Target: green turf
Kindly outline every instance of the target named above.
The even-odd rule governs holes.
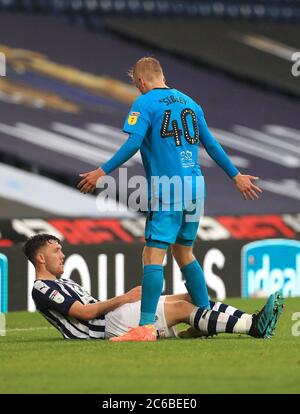
[[[65,341],[53,328],[45,329],[17,330],[19,329],[49,327],[39,314],[19,313],[10,313],[7,317],[7,337],[0,337],[0,393],[149,393],[300,393],[300,336],[292,336],[292,314],[300,311],[300,299],[286,299],[286,308],[279,321],[276,336],[269,340],[260,340],[245,336],[223,335],[209,339],[180,339],[162,340],[152,343],[113,343],[101,340],[95,341]],[[262,305],[263,299],[242,300],[229,300],[230,303],[247,311],[254,311]]]

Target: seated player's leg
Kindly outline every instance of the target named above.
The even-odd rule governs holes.
[[[167,302],[171,302],[178,301],[182,300],[187,302],[192,303],[192,301],[190,295],[187,293],[184,293],[180,294],[168,295],[164,296],[166,297],[165,301]]]
[[[165,319],[168,327],[172,327],[179,323],[183,322],[189,324],[190,324],[190,316],[196,307],[192,304],[188,302],[183,300],[173,301],[168,301],[166,300],[164,304]]]
[[[277,292],[269,297],[265,305],[257,315],[251,315],[243,313],[244,317],[239,318],[230,314],[212,310],[208,310],[196,307],[190,303],[182,300],[177,302],[169,301],[165,301],[165,317],[168,328],[180,322],[185,322],[190,324],[192,328],[201,333],[198,335],[184,336],[182,337],[211,336],[220,333],[227,333],[246,334],[258,338],[269,338],[274,334],[275,328],[283,308],[283,297],[281,292]]]
[[[213,310],[217,311],[241,318],[252,318],[254,314],[249,314],[246,312],[231,305],[229,305],[219,301],[215,301],[209,300],[210,305],[210,309]],[[166,298],[166,302],[178,301],[182,300],[191,303],[193,303],[191,298],[189,294],[187,293],[183,293],[181,294],[167,295]]]
[[[235,316],[217,311],[198,308],[189,302],[182,300],[177,301],[167,300],[166,296],[161,296],[157,309],[155,327],[155,337],[145,329],[144,336],[146,341],[152,340],[156,340],[156,334],[161,338],[165,338],[177,336],[175,325],[181,322],[189,323],[195,329],[202,334],[198,336],[211,336],[220,333],[227,333],[246,334],[259,338],[268,338],[272,336],[283,308],[283,298],[281,292],[277,292],[268,298],[267,302],[258,314],[250,318],[239,318]],[[135,335],[134,329],[130,330],[130,327],[137,326],[140,312],[140,301],[130,304],[124,305],[111,312],[106,315],[106,337],[113,341],[119,341],[122,337],[122,341],[134,341],[139,340]]]
[[[190,324],[193,316],[199,309],[189,302],[181,299],[176,301],[170,299],[173,297],[172,296],[161,296],[156,316],[156,328],[159,333],[160,331],[160,337],[178,336],[175,325],[182,322]],[[208,311],[201,308],[201,312],[203,312],[202,323],[205,329],[199,332],[199,325],[197,329],[199,334],[196,336],[209,336],[214,334],[223,332],[236,333],[248,333],[252,325],[252,315],[247,315],[251,318],[246,319],[242,319],[241,323],[236,324],[239,318],[231,315],[216,311]],[[219,325],[214,332],[214,324],[216,317]],[[183,295],[172,295],[179,297]],[[231,329],[235,325],[235,329],[231,330]],[[162,334],[165,330],[166,334]],[[209,327],[206,330],[205,326]]]
[[[201,308],[199,308],[188,302],[183,300],[174,301],[166,300],[164,306],[164,310],[166,323],[169,328],[172,327],[181,322],[190,324],[192,329],[194,329],[199,333],[189,336],[182,336],[186,337],[210,336],[218,333],[248,333],[251,327],[252,320],[244,320],[240,323],[238,323],[238,318],[221,312],[208,310]]]
[[[245,312],[230,305],[220,302],[215,302],[210,300],[210,304],[211,310],[217,311],[223,313],[243,319],[248,319],[251,323],[253,316],[253,314],[249,314]],[[185,330],[178,332],[178,337],[183,338],[188,338],[205,337],[210,336],[212,335],[207,335],[191,326]],[[189,297],[189,295],[188,294],[187,297],[187,301]]]
[[[184,322],[190,324],[192,328],[199,332],[199,335],[183,336],[184,337],[209,336],[219,333],[249,333],[252,323],[252,318],[247,320],[246,319],[242,319],[220,312],[197,307],[190,303],[182,300],[176,302],[172,301],[165,301],[165,317],[168,328],[181,322]]]
[[[133,331],[138,327],[141,307],[141,301],[123,305],[113,311],[109,312],[106,316],[106,322],[105,337],[114,342],[119,342],[121,338],[123,341],[135,341],[136,337]],[[176,329],[172,327],[174,320],[166,322],[165,313],[165,306],[166,296],[161,296],[157,308],[155,319],[155,338],[167,338],[176,336]],[[150,339],[147,340],[154,340],[149,334]]]
[[[284,299],[282,290],[281,290],[274,292],[274,305],[275,303],[274,309],[274,313],[273,317],[268,333],[270,337],[274,335],[277,323],[277,322],[283,311],[285,305],[284,304]]]
[[[258,313],[253,316],[253,323],[250,330],[249,335],[259,338],[268,338],[272,337],[275,333],[276,326],[279,318],[282,313],[284,306],[284,300],[283,295],[281,291],[278,291],[273,294],[269,296],[268,300],[263,308]]]
[[[186,302],[192,305],[192,299],[188,293],[182,293],[184,294],[166,295],[166,303],[172,303],[176,302],[174,310],[173,308],[168,306],[167,312],[168,318],[168,326],[172,326],[173,331],[174,331],[176,336],[183,339],[187,339],[203,337],[208,337],[209,335],[204,334],[198,330],[197,330],[190,326],[186,329],[178,331],[175,325],[176,324],[183,321],[183,319],[180,314],[176,308],[177,302]],[[215,302],[210,301],[211,308],[214,306]],[[179,321],[175,322],[174,326],[171,324],[175,321],[172,319],[179,319]],[[185,322],[188,324],[191,322],[189,320]]]
[[[105,338],[108,339],[114,337],[118,337],[126,333],[133,327],[137,327],[139,322],[140,314],[140,301],[137,302],[125,304],[106,314],[105,317],[106,322],[105,331]]]
[[[218,312],[226,313],[230,315],[234,316],[238,318],[252,318],[253,314],[249,314],[242,310],[236,308],[231,305],[226,304],[218,301],[214,302],[215,301],[210,301],[211,310],[220,311]]]
[[[171,310],[167,312],[169,320],[166,317],[166,309],[171,303],[172,311],[173,315],[180,312],[178,305],[175,305],[179,302],[167,302],[167,296],[161,296],[158,305],[156,315],[155,328],[157,332],[158,338],[162,339],[163,338],[171,338],[177,336],[176,324],[178,323],[175,319],[171,320],[170,319]],[[182,302],[189,306],[192,306],[189,302],[181,301]],[[174,309],[176,306],[176,310]],[[178,321],[178,315],[177,318]]]
[[[251,336],[258,338],[269,338],[274,332],[279,317],[282,312],[283,302],[282,296],[277,293],[270,295],[266,303],[259,313],[251,318],[240,318],[227,314],[212,310],[208,311],[197,307],[190,316],[190,324],[196,329],[206,334],[211,335],[224,332],[229,333],[248,334]]]

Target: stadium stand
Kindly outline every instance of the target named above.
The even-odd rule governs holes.
[[[138,56],[154,53],[152,49],[141,47],[108,33],[92,34],[69,26],[53,17],[29,16],[1,15],[0,35],[7,54],[8,77],[1,81],[1,112],[3,116],[0,124],[2,160],[11,160],[57,178],[64,183],[75,186],[79,173],[105,162],[127,138],[120,130],[130,104],[136,96],[135,90],[126,80],[126,71]],[[211,128],[241,170],[249,170],[262,178],[261,186],[267,190],[260,203],[245,203],[230,183],[225,187],[219,178],[224,173],[202,153],[202,162],[207,170],[207,210],[212,214],[242,214],[263,212],[299,212],[299,205],[297,177],[300,161],[297,135],[300,128],[297,101],[270,91],[266,92],[226,77],[222,74],[197,67],[158,51],[157,56],[163,61],[170,84],[188,92],[193,78],[193,95],[202,105]],[[140,155],[136,156],[126,164],[129,176],[142,173]],[[78,52],[78,46],[87,43],[89,47]],[[116,92],[110,96],[108,92],[113,84]],[[51,43],[43,41],[51,32]],[[91,88],[89,81],[94,81],[98,88]],[[22,56],[17,51],[21,48],[26,49]],[[110,59],[102,59],[110,50]],[[20,30],[14,31],[14,22]],[[41,36],[36,36],[37,27]],[[118,171],[113,174],[118,179]]]
[[[262,0],[258,1],[244,0],[221,0],[215,1],[201,0],[119,0],[0,0],[0,6],[4,10],[26,11],[35,12],[54,13],[70,15],[76,15],[88,20],[95,15],[104,16],[110,15],[115,16],[125,15],[132,16],[138,15],[143,17],[152,16],[160,17],[163,16],[172,17],[176,16],[193,17],[199,16],[205,17],[235,19],[258,20],[268,20],[297,21],[300,17],[300,7],[299,0]]]
[[[216,69],[243,80],[262,85],[299,98],[300,94],[300,86],[299,79],[291,74],[292,61],[293,57],[300,49],[299,25],[295,23],[263,22],[236,21],[216,20],[197,18],[191,19],[188,23],[188,30],[186,30],[186,19],[182,18],[171,19],[161,19],[158,25],[157,18],[149,18],[145,21],[135,18],[111,18],[106,20],[107,27],[111,30],[134,41],[138,39],[147,44],[174,54],[181,58]]]

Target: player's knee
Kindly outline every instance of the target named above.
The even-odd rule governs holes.
[[[171,251],[173,256],[177,262],[179,262],[182,256],[182,253],[180,248],[176,245],[172,245],[171,247]]]
[[[145,247],[143,251],[143,261],[144,265],[146,265],[150,264],[153,259],[153,255],[151,251],[152,250],[147,249],[147,247]]]
[[[144,265],[157,264],[161,265],[163,261],[165,253],[165,251],[161,249],[149,248],[145,247],[143,251],[143,261]]]
[[[187,248],[184,246],[176,245],[176,244],[171,247],[172,254],[179,266],[180,267],[182,267],[190,263],[195,260],[192,250],[192,248]]]
[[[189,303],[193,303],[192,302],[190,295],[188,293],[184,293],[186,294],[183,294],[183,298],[182,300]]]
[[[174,303],[176,308],[177,312],[184,313],[190,309],[191,304],[184,300],[179,300]]]

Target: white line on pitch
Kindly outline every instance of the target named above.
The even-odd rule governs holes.
[[[15,328],[9,329],[11,328],[6,329],[7,332],[24,331],[28,331],[43,330],[45,330],[56,329],[53,327],[36,327],[34,328]]]

